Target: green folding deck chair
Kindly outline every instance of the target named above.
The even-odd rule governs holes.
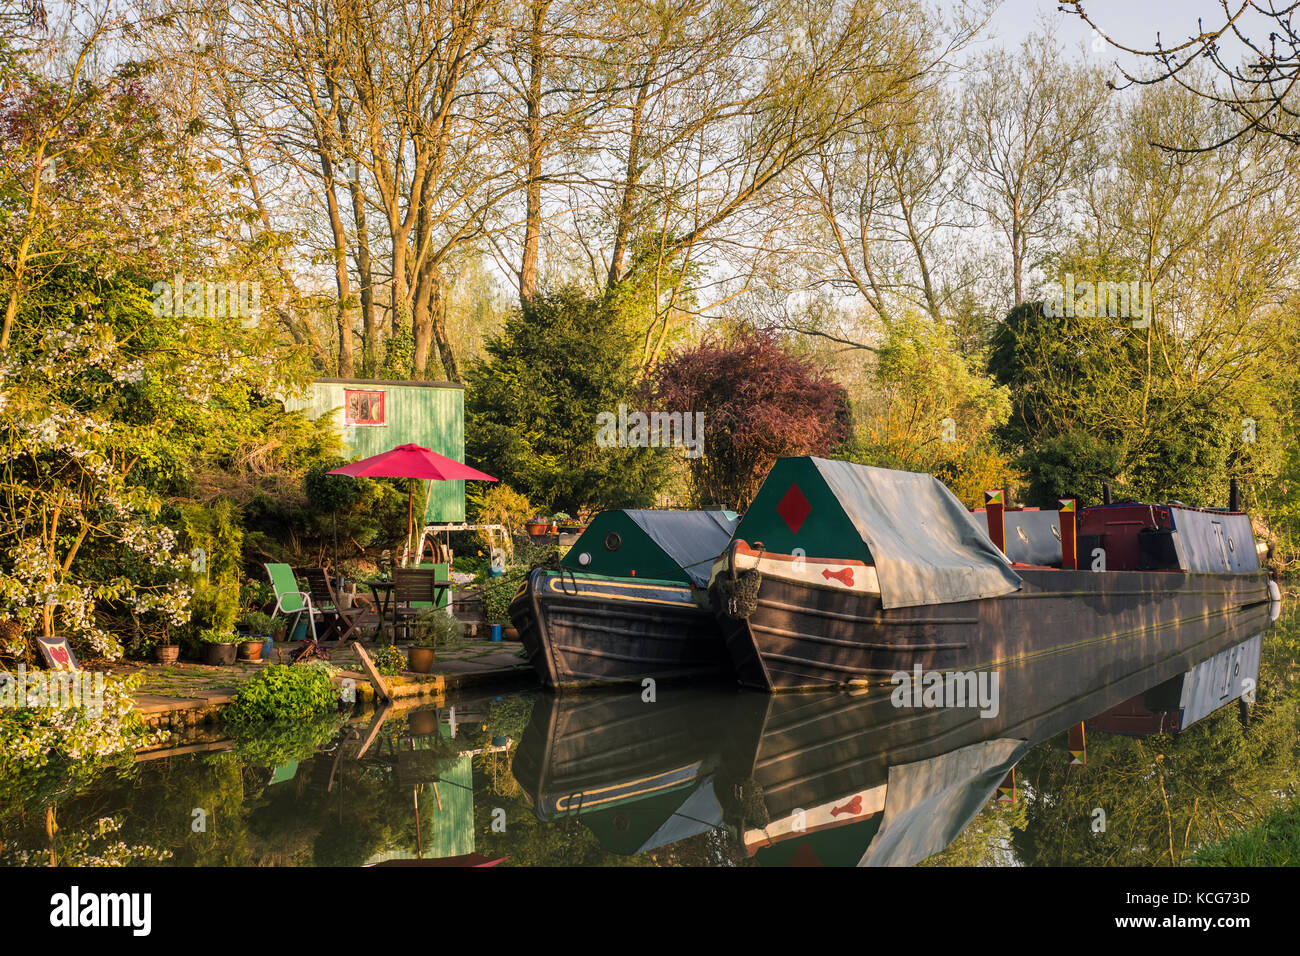
[[[290,565],[281,563],[266,563],[266,567],[276,596],[276,604],[273,614],[283,613],[289,621],[287,632],[288,639],[293,639],[299,623],[305,613],[314,641],[316,638],[315,616],[318,612],[312,606],[310,595],[300,590],[293,571]]]

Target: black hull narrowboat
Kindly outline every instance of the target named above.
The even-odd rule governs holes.
[[[984,670],[1088,646],[1109,646],[1116,655],[1141,656],[1152,632],[1216,618],[1243,607],[1269,603],[1267,581],[1262,575],[1186,574],[1036,570],[1020,569],[1024,587],[1009,595],[950,604],[884,609],[878,596],[829,591],[768,577],[761,580],[754,609],[746,617],[733,617],[719,606],[719,617],[733,665],[741,684],[772,690],[801,690],[886,682],[895,672]]]
[[[1153,633],[1135,643],[1143,653],[1121,658],[1103,646],[1083,646],[1001,668],[994,708],[913,706],[886,686],[859,692],[769,695],[704,684],[663,689],[651,703],[635,688],[578,695],[543,695],[537,699],[511,768],[542,822],[577,820],[607,849],[622,854],[644,853],[710,831],[726,831],[758,865],[896,865],[913,863],[943,848],[967,825],[1030,747],[1192,669],[1257,635],[1268,623],[1268,608],[1252,608]]]
[[[560,691],[596,685],[670,679],[717,678],[727,671],[726,655],[716,619],[708,607],[703,590],[674,582],[589,576],[562,571],[534,569],[510,605],[511,620],[518,629],[523,646],[543,685]]]
[[[722,826],[713,780],[727,735],[737,727],[751,727],[766,698],[738,693],[734,687],[694,686],[663,691],[650,703],[636,689],[579,695],[539,696],[512,765],[512,773],[527,795],[540,822],[579,819],[607,849],[626,855],[644,852]]]
[[[556,568],[537,568],[530,572],[508,611],[543,686],[558,690],[653,680],[717,678],[729,672],[722,636],[705,594],[710,566],[724,548],[737,520],[728,512],[614,511],[598,515]]]
[[[715,565],[709,595],[740,683],[769,690],[807,690],[887,682],[897,672],[941,672],[986,670],[1086,646],[1106,647],[1120,657],[1141,656],[1151,635],[1187,622],[1205,622],[1236,609],[1269,603],[1268,579],[1259,569],[1246,516],[1164,507],[1170,522],[1182,521],[1183,539],[1172,529],[1130,527],[1134,536],[1144,532],[1143,553],[1164,555],[1162,570],[1079,570],[1013,565],[943,485],[932,477],[810,458],[779,460],[738,527],[732,544]],[[1204,531],[1224,556],[1219,572],[1176,566],[1190,554],[1210,554],[1195,532]],[[1104,536],[1085,541],[1098,546],[1096,563],[1105,568]]]
[[[1031,747],[1116,706],[1119,701],[1159,687],[1245,643],[1259,644],[1259,634],[1268,624],[1267,608],[1249,608],[1145,635],[1133,643],[1143,651],[1122,658],[1104,646],[1082,646],[1000,668],[997,712],[983,717],[970,708],[900,706],[896,693],[887,687],[856,693],[835,692],[768,696],[766,712],[750,728],[751,740],[731,749],[719,773],[720,792],[736,793],[727,822],[742,836],[747,853],[763,865],[837,864],[911,865],[946,846],[982,808],[1015,763]]]

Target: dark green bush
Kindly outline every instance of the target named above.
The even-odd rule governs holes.
[[[528,567],[516,567],[507,569],[501,577],[489,577],[480,585],[480,590],[483,607],[484,620],[488,624],[509,625],[508,607],[516,592],[528,573]]]

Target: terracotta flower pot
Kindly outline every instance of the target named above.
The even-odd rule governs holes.
[[[539,521],[526,521],[525,528],[528,534],[534,536],[541,536],[547,533],[548,526],[547,522],[538,520]]]
[[[411,671],[418,673],[430,673],[435,660],[435,648],[413,647],[408,650],[408,664]]]
[[[436,711],[428,710],[419,710],[411,713],[408,720],[409,729],[413,734],[421,736],[431,735],[438,732],[438,720]]]
[[[154,650],[155,659],[159,662],[169,664],[178,661],[180,650],[179,646],[156,646]]]
[[[204,644],[203,650],[204,663],[210,666],[230,666],[235,663],[237,647],[233,644]]]
[[[503,628],[503,639],[509,641],[519,641],[520,637],[518,629],[513,626],[507,626]]]
[[[238,659],[244,661],[248,661],[252,662],[261,660],[264,645],[262,639],[245,641],[238,646]]]

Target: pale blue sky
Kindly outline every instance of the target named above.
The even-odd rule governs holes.
[[[1198,31],[1197,20],[1202,17],[1205,29],[1215,29],[1226,20],[1219,0],[1084,0],[1084,8],[1101,29],[1118,41],[1130,47],[1152,49],[1158,31],[1166,47],[1182,42]],[[1044,16],[1056,25],[1054,32],[1064,47],[1072,53],[1085,44],[1100,62],[1109,64],[1122,55],[1104,43],[1095,43],[1091,30],[1074,14],[1057,13],[1058,0],[1005,0],[994,15],[987,30],[990,40],[1004,46],[1014,46],[1028,33],[1036,29]],[[1238,0],[1230,5],[1234,11],[1241,5]]]

